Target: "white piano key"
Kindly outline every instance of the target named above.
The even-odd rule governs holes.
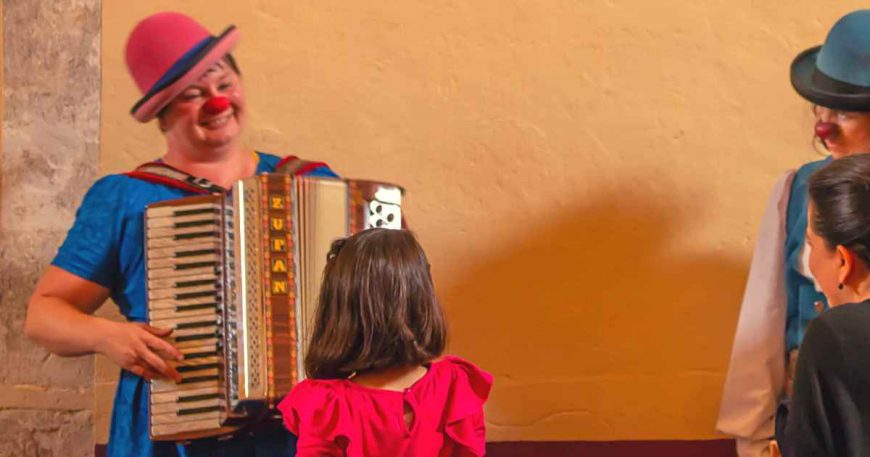
[[[165,206],[148,208],[147,211],[147,215],[149,218],[170,217],[178,217],[176,213],[185,212],[209,210],[219,210],[223,206],[216,202],[206,202],[204,203],[200,203],[188,205]]]
[[[149,300],[148,306],[149,310],[174,309],[180,306],[186,306],[216,303],[216,298],[212,296],[207,296],[203,297],[198,297],[180,300],[171,299],[153,300]]]
[[[153,323],[150,325],[161,326],[154,323],[153,322],[161,322],[178,318],[194,318],[200,316],[207,316],[216,313],[217,308],[213,305],[206,308],[202,308],[178,310],[174,307],[168,308],[149,309],[149,320]],[[204,306],[202,305],[193,305],[196,306]]]
[[[219,398],[215,398],[211,399],[191,402],[167,403],[152,403],[151,408],[151,415],[172,414],[177,414],[180,410],[196,408],[215,407],[223,407],[223,401]]]
[[[212,376],[219,376],[219,369],[215,367],[207,367],[203,369],[199,369],[189,372],[181,373],[182,377],[182,384],[184,384],[184,380],[203,377]]]
[[[192,287],[160,289],[149,291],[148,296],[149,300],[156,300],[174,297],[176,298],[190,294],[202,292],[212,292],[216,293],[218,289],[215,283],[213,282],[207,285],[201,285]]]
[[[161,393],[151,393],[151,403],[154,404],[170,403],[174,404],[179,403],[185,403],[181,400],[188,398],[211,395],[221,395],[222,393],[221,389],[217,386],[210,387],[195,389],[190,389],[182,391],[169,391]]]
[[[197,414],[180,415],[174,412],[165,414],[152,414],[151,419],[152,427],[155,426],[170,424],[175,424],[199,420],[214,419],[219,421],[221,413],[220,411],[211,411]]]
[[[218,313],[213,310],[209,312],[207,311],[200,314],[184,316],[173,316],[172,318],[164,319],[154,319],[153,316],[150,320],[150,325],[165,328],[176,328],[179,324],[183,324],[199,322],[215,322],[218,317]]]
[[[219,234],[215,232],[206,234],[193,238],[176,239],[172,237],[148,238],[146,242],[150,251],[156,248],[169,248],[182,249],[188,246],[197,245],[208,242],[215,242],[220,239]]]
[[[148,270],[148,281],[170,278],[174,278],[197,275],[208,274],[217,274],[218,265],[205,265],[200,267],[179,269],[173,268],[164,268]]]
[[[147,230],[147,237],[149,241],[162,238],[167,238],[186,239],[181,235],[188,235],[200,233],[217,232],[220,226],[216,221],[212,221],[210,224],[188,227],[182,227],[176,228],[172,227],[168,228],[155,228]]]
[[[220,357],[214,356],[212,357],[202,357],[179,361],[173,361],[169,364],[175,368],[184,367],[191,367],[199,365],[209,365],[213,364],[220,363]]]
[[[152,394],[156,393],[171,392],[179,392],[179,393],[196,389],[207,388],[209,387],[216,388],[220,387],[217,379],[192,383],[186,384],[177,384],[171,380],[156,379],[151,381],[151,390]]]
[[[149,269],[153,269],[174,267],[178,265],[182,265],[194,263],[207,262],[220,262],[222,258],[218,253],[213,252],[208,254],[194,256],[174,257],[155,259],[149,259],[147,264]]]
[[[169,338],[175,339],[177,342],[179,338],[188,336],[199,335],[216,335],[217,331],[217,325],[213,325],[209,327],[202,327],[181,329],[177,329],[173,331]]]
[[[209,344],[194,345],[190,345],[183,348],[179,348],[179,350],[182,354],[186,356],[190,355],[205,354],[209,354],[209,356],[218,354],[216,344],[208,343]]]
[[[214,252],[220,252],[222,248],[219,242],[213,241],[210,242],[196,241],[195,240],[184,245],[174,247],[150,249],[148,252],[148,259],[158,259],[170,257],[185,257],[185,254],[189,252],[207,251]]]
[[[219,217],[220,213],[216,211],[206,213],[187,215],[183,216],[161,217],[156,217],[148,218],[147,223],[148,229],[157,228],[173,227],[179,224],[196,223],[202,221],[206,221],[219,222]]]
[[[180,433],[193,432],[204,430],[216,429],[220,427],[220,418],[210,418],[205,420],[192,420],[189,422],[185,422],[173,424],[156,426],[152,425],[151,432],[153,436],[162,436],[175,435]]]
[[[206,345],[214,345],[216,348],[217,342],[217,338],[183,341],[175,341],[169,338],[169,342],[173,344],[177,349],[181,350],[186,348],[203,346]]]
[[[154,291],[166,289],[174,289],[183,290],[187,288],[209,284],[212,284],[218,286],[221,279],[218,275],[212,274],[204,274],[182,277],[155,279],[148,282],[149,290]]]

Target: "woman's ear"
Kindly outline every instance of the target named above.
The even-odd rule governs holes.
[[[838,281],[841,285],[846,284],[850,276],[852,276],[855,270],[855,253],[846,247],[839,244],[836,248],[837,254],[840,259],[840,269],[838,275]]]

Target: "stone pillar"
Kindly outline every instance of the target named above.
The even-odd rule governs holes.
[[[3,130],[0,160],[0,456],[92,456],[94,451],[92,416],[93,394],[93,357],[69,359],[52,356],[26,339],[22,332],[28,297],[42,271],[49,264],[73,219],[75,210],[85,191],[96,177],[99,155],[100,78],[100,0],[55,1],[45,0],[2,0],[3,62]]]

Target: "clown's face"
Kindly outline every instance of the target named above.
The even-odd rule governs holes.
[[[853,154],[870,152],[870,113],[841,111],[815,105],[814,112],[818,123],[827,123],[830,133],[823,140],[824,144],[834,157],[838,158]]]
[[[240,136],[244,122],[245,106],[245,97],[239,76],[223,59],[210,68],[198,81],[187,88],[168,105],[159,120],[161,129],[165,132],[168,142],[179,150],[201,152],[232,147]],[[212,100],[219,98],[227,98],[228,103],[222,100]]]

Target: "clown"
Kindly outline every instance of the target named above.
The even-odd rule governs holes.
[[[815,137],[830,154],[827,158],[806,164],[795,171],[789,171],[776,183],[763,218],[740,313],[717,425],[719,431],[736,437],[739,457],[767,456],[769,442],[774,435],[775,416],[786,417],[797,352],[808,323],[826,306],[824,297],[817,289],[807,266],[808,250],[806,246],[808,178],[813,172],[833,160],[850,155],[870,152],[870,38],[866,31],[870,25],[870,10],[860,10],[844,16],[832,27],[823,45],[811,48],[796,56],[791,67],[791,82],[797,93],[813,104],[816,118]]]
[[[160,378],[179,380],[179,374],[167,361],[180,359],[180,352],[164,339],[172,330],[146,326],[146,306],[143,219],[146,204],[204,193],[223,192],[239,179],[281,168],[290,173],[330,177],[336,176],[325,164],[292,158],[283,159],[245,147],[239,139],[246,121],[246,100],[238,65],[230,53],[239,40],[239,32],[233,25],[214,37],[202,25],[186,15],[164,12],[146,18],[133,29],[126,46],[126,63],[143,97],[132,107],[133,118],[142,123],[155,120],[165,137],[165,153],[160,158],[129,173],[103,177],[90,188],[80,206],[75,221],[59,251],[37,285],[29,303],[25,330],[28,336],[58,356],[74,356],[101,353],[122,368],[115,398],[108,450],[108,456],[169,456],[173,455],[286,456],[295,454],[295,439],[277,421],[264,423],[229,439],[203,439],[184,444],[150,442],[148,432],[148,379]],[[92,315],[109,297],[118,305],[127,322],[113,322]]]

